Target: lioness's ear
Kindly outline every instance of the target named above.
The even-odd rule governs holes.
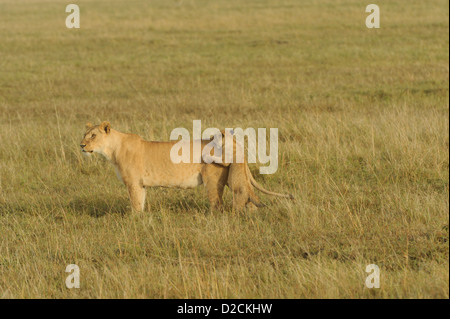
[[[92,128],[93,125],[89,122],[86,124],[86,129],[88,129]]]
[[[105,121],[100,125],[100,129],[104,131],[107,134],[111,133],[110,132],[111,126],[109,122]]]

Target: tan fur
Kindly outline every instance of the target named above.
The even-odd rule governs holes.
[[[171,187],[190,188],[205,184],[208,198],[212,209],[223,209],[222,197],[225,185],[229,186],[233,193],[233,209],[240,210],[246,206],[250,208],[261,205],[253,190],[252,183],[253,178],[246,163],[228,165],[199,163],[173,163],[170,158],[170,150],[177,141],[163,142],[154,142],[146,141],[134,134],[126,134],[112,129],[109,122],[104,122],[93,127],[89,122],[86,126],[86,132],[81,143],[82,151],[89,155],[95,152],[101,154],[109,160],[114,166],[119,179],[126,185],[130,197],[132,208],[137,211],[143,211],[145,202],[145,187],[157,186],[164,187]],[[202,146],[206,145],[210,141],[202,141]],[[191,162],[193,152],[191,143]]]

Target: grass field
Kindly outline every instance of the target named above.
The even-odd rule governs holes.
[[[449,1],[378,1],[381,11],[381,29],[366,29],[366,4],[357,0],[234,0],[76,1],[81,11],[81,29],[66,29],[65,1],[0,0],[0,298],[445,298],[449,298]],[[202,127],[279,128],[279,171],[274,175],[258,175],[258,165],[250,165],[255,178],[270,190],[294,193],[296,202],[259,195],[268,206],[255,212],[231,213],[231,192],[225,192],[226,213],[210,213],[203,186],[193,190],[147,189],[147,210],[141,214],[131,213],[126,189],[115,176],[113,167],[101,157],[85,158],[78,149],[86,122],[109,120],[116,130],[136,133],[150,140],[168,140],[173,128],[184,127],[191,131],[193,119],[202,119]],[[81,268],[81,289],[66,289],[66,265],[74,263]],[[381,289],[365,288],[366,265],[377,264],[381,270]]]

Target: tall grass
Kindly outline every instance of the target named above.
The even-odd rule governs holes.
[[[77,0],[81,10],[81,28],[77,30],[65,28],[65,2],[1,0],[0,5],[0,297],[7,298],[355,298],[449,298],[449,100],[448,1],[380,1],[381,29],[365,28],[365,4],[355,0],[322,1],[266,0],[103,1]],[[259,176],[257,166],[250,167],[257,180],[270,189],[294,193],[296,202],[260,196],[268,206],[255,212],[231,214],[231,194],[225,193],[226,213],[209,213],[205,190],[148,189],[146,212],[132,215],[125,187],[116,178],[112,167],[101,158],[85,159],[78,150],[85,123],[108,120],[120,131],[137,133],[149,140],[167,140],[174,127],[191,128],[193,119],[202,119],[202,127],[277,127],[279,131],[279,168],[277,174]],[[66,289],[66,265],[74,263],[81,268],[81,289]],[[381,289],[365,288],[367,264],[377,264],[381,270]]]

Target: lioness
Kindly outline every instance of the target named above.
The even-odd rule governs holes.
[[[191,163],[173,163],[170,157],[171,148],[177,141],[164,142],[146,141],[137,135],[122,133],[111,128],[110,122],[105,121],[98,125],[93,126],[89,122],[86,126],[86,131],[80,145],[82,150],[87,156],[97,152],[102,155],[113,164],[118,178],[127,186],[131,202],[132,208],[137,211],[143,211],[146,197],[145,187],[157,186],[166,187],[192,188],[204,184],[206,188],[211,210],[222,209],[223,205],[222,197],[225,185],[229,186],[233,194],[233,209],[240,210],[245,207],[254,208],[262,205],[254,193],[252,185],[263,192],[272,195],[289,198],[293,198],[292,195],[279,194],[266,190],[255,181],[246,163],[219,164],[193,163],[191,154]],[[206,144],[210,141],[202,141],[202,148]],[[185,142],[190,143],[192,148],[192,142]]]

